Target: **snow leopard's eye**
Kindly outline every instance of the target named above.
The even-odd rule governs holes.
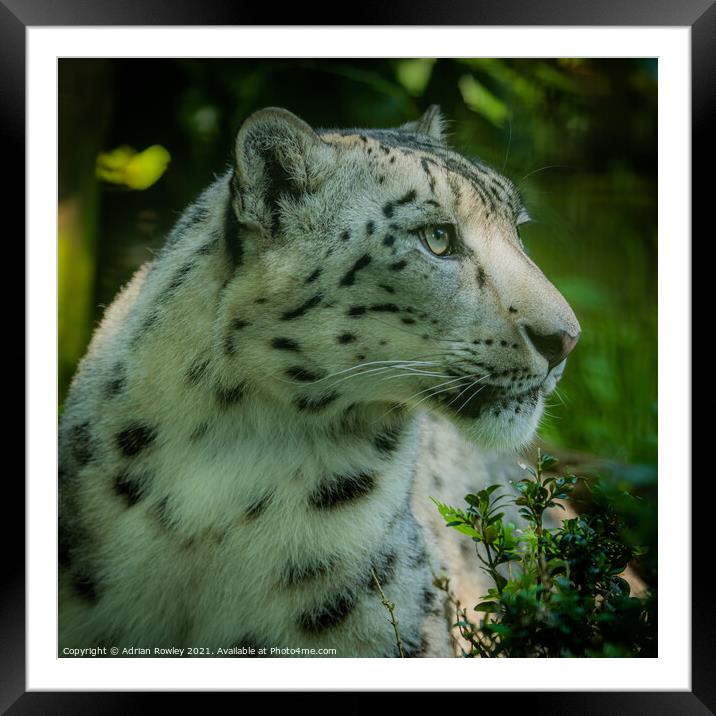
[[[455,230],[453,226],[449,224],[443,224],[439,225],[422,227],[418,232],[421,241],[428,250],[436,256],[441,257],[449,255],[453,252],[455,240]]]

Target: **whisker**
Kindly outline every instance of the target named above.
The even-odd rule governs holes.
[[[543,171],[554,168],[558,168],[569,169],[570,167],[566,165],[548,165],[543,167],[536,169],[530,172],[524,176],[519,180],[518,185],[521,185],[524,180],[531,176]]]
[[[442,374],[439,374],[426,371],[421,371],[412,367],[408,364],[398,364],[394,365],[384,366],[350,374],[332,383],[328,387],[331,389],[340,384],[350,379],[372,374],[386,372],[390,370],[401,370],[408,374],[414,374],[435,375],[438,377],[447,377]],[[322,381],[314,381],[311,383],[301,383],[304,384],[310,384]]]
[[[400,408],[404,405],[410,410],[414,410],[424,401],[435,395],[455,388],[454,386],[446,388],[442,390],[436,390],[437,388],[459,380],[466,380],[470,378],[464,376],[459,378],[422,390],[408,398],[401,404],[394,406],[379,416],[378,420],[380,420],[391,412]],[[423,392],[429,392],[431,393],[416,403],[412,405],[408,403]]]
[[[475,385],[485,379],[490,377],[491,374],[481,377],[474,381],[458,394],[448,405],[450,405],[457,400],[467,391]],[[469,397],[467,403],[470,399]]]
[[[558,389],[555,387],[553,392],[560,402],[564,407],[567,407],[567,404],[565,400]]]
[[[508,116],[509,126],[509,134],[507,147],[505,156],[501,170],[501,173],[504,173],[506,167],[510,152],[512,137],[512,121],[511,116]]]
[[[438,389],[444,386],[453,384],[453,383],[465,380],[469,380],[471,378],[468,376],[460,376],[460,377],[440,383],[437,385],[428,387],[417,392],[412,395],[406,399],[406,403],[413,400],[415,398],[424,393],[429,393]]]
[[[415,408],[419,405],[426,400],[428,400],[436,395],[440,394],[447,391],[456,389],[455,386],[450,386],[450,387],[435,391],[427,395],[411,407]],[[469,376],[468,380],[472,378]]]
[[[471,394],[468,398],[457,410],[458,413],[468,404],[473,398],[487,386],[483,385],[478,388],[475,392]]]
[[[431,377],[446,378],[452,377],[450,375],[442,373],[424,371],[414,370],[409,370],[409,374],[414,374]],[[377,382],[381,382],[398,378],[406,376],[400,375],[402,376],[391,376],[382,378]]]
[[[391,360],[387,361],[372,361],[355,365],[328,375],[314,381],[305,382],[301,382],[301,384],[316,384],[337,376],[354,371],[367,366],[373,365],[388,364],[383,367],[389,367],[396,364],[430,365],[437,365],[437,363],[428,361],[402,361]],[[296,381],[287,380],[276,376],[280,380],[287,383],[296,384]]]

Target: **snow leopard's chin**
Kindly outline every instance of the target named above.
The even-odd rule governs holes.
[[[562,375],[566,364],[566,360],[548,372],[544,380],[523,390],[517,391],[494,385],[482,385],[466,397],[461,392],[456,399],[452,392],[440,394],[432,401],[433,407],[454,423],[466,439],[479,447],[504,451],[515,451],[528,445],[534,438],[544,411],[545,401],[554,390]]]

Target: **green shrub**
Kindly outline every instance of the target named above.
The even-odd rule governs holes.
[[[536,467],[524,466],[528,476],[513,484],[517,495],[502,494],[497,484],[465,497],[466,509],[456,508],[434,500],[447,525],[474,542],[477,561],[495,583],[473,608],[480,616],[477,624],[450,591],[449,577],[436,577],[434,585],[446,591],[455,606],[456,625],[470,650],[462,649],[465,657],[645,657],[657,655],[656,622],[656,590],[650,589],[644,598],[631,597],[629,584],[620,576],[630,561],[646,552],[646,548],[632,543],[634,533],[627,518],[650,508],[638,498],[609,486],[606,482],[551,473],[558,462],[553,456],[538,454]],[[589,510],[551,530],[543,525],[543,515],[548,508],[563,507],[557,500],[567,499],[580,482],[587,488],[590,498]],[[504,519],[504,507],[515,504],[526,523],[522,529]]]

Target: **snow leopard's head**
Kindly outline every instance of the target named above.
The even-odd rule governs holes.
[[[481,162],[448,148],[443,136],[443,122],[437,108],[430,108],[421,119],[395,129],[315,130],[285,109],[265,109],[251,116],[239,131],[231,181],[231,199],[240,240],[240,263],[225,292],[219,329],[227,354],[227,372],[235,365],[254,385],[309,418],[333,418],[356,404],[370,403],[430,408],[449,416],[474,442],[511,448],[529,439],[537,426],[545,396],[553,390],[580,335],[580,326],[568,303],[524,252],[518,226],[529,218],[513,183]]]

